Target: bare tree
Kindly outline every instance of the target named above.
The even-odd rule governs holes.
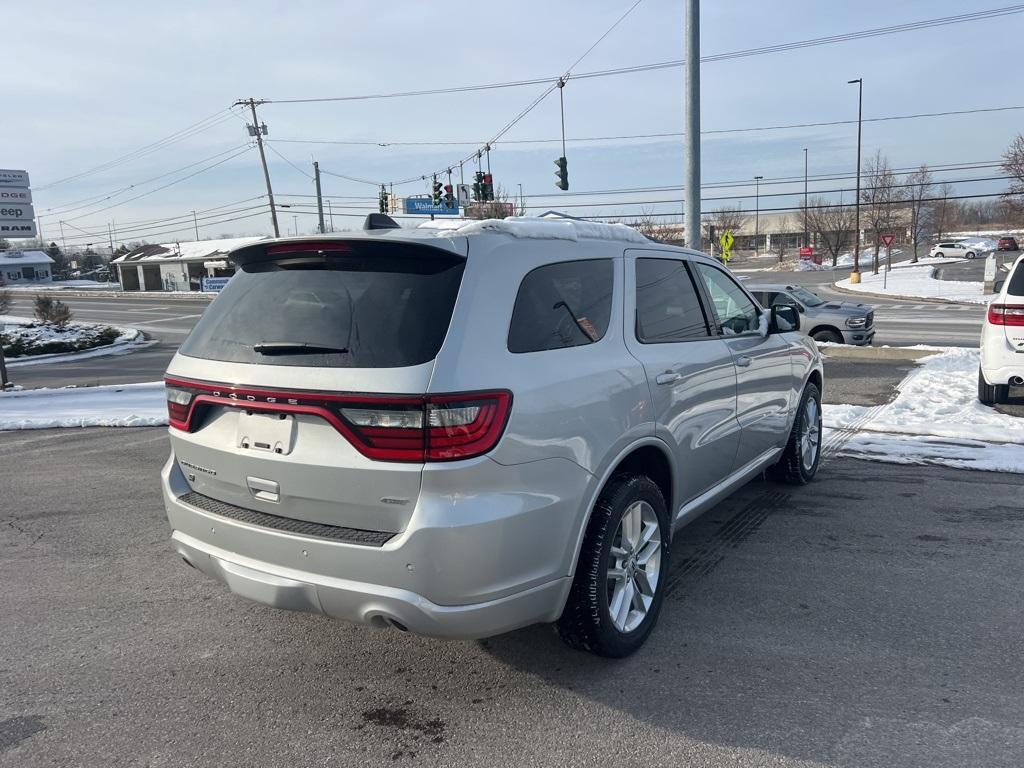
[[[896,218],[896,205],[901,199],[900,190],[896,185],[896,178],[887,159],[880,150],[864,164],[863,174],[866,184],[861,190],[861,202],[865,219],[874,236],[873,263],[873,273],[878,274],[879,262],[880,236],[892,228]]]
[[[513,215],[517,215],[517,208],[521,207],[518,198],[514,201],[503,187],[499,185],[496,189],[494,195],[494,200],[490,201],[473,203],[467,207],[466,214],[467,218],[479,220],[490,219],[503,219]]]
[[[719,237],[727,231],[735,233],[744,226],[749,216],[743,212],[740,206],[731,207],[723,206],[705,216],[702,223],[703,239],[711,243],[716,243]]]
[[[777,237],[772,239],[773,250],[778,256],[778,262],[783,263],[788,243],[788,232],[791,222],[791,217],[782,215],[775,226],[779,233]]]
[[[905,190],[910,207],[910,232],[913,249],[912,263],[917,263],[918,259],[919,244],[924,237],[930,225],[930,213],[929,198],[933,184],[932,177],[927,165],[923,164],[907,178]]]
[[[821,196],[809,199],[805,213],[810,232],[827,253],[833,267],[837,266],[837,261],[841,251],[850,239],[854,229],[855,213],[853,205],[829,204]]]
[[[1004,196],[1004,200],[1013,211],[1017,213],[1024,212],[1024,134],[1018,134],[1003,155],[1002,169],[1010,178],[1010,186],[1008,191]]]
[[[954,188],[948,181],[939,185],[930,205],[930,217],[937,240],[942,240],[944,233],[948,231],[953,227],[955,219],[958,213],[957,208],[957,201],[952,199]]]

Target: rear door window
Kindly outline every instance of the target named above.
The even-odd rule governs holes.
[[[434,249],[390,246],[383,250],[363,245],[351,253],[290,258],[247,264],[234,275],[202,317],[180,349],[182,355],[221,361],[270,365],[354,368],[383,368],[413,366],[435,359],[449,326],[464,267],[464,259]]]
[[[519,289],[513,311],[507,342],[508,350],[513,353],[525,353],[592,344],[604,337],[610,321],[613,285],[613,264],[610,258],[562,262],[548,265],[533,270],[524,277]]]
[[[709,338],[709,327],[694,282],[684,261],[673,259],[639,258],[636,262],[636,336],[638,341],[649,344],[686,341]]]

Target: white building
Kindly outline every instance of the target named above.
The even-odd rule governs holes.
[[[198,291],[202,289],[202,277],[230,277],[235,271],[226,257],[229,251],[262,239],[262,237],[244,237],[227,239],[143,245],[113,260],[111,264],[117,271],[122,291]]]
[[[2,250],[0,254],[0,283],[17,284],[48,282],[52,281],[52,269],[54,262],[46,253],[40,250]]]

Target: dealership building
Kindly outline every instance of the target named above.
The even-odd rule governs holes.
[[[52,272],[54,261],[44,252],[40,250],[0,250],[0,284],[19,284],[47,282],[52,281]]]
[[[123,291],[200,291],[204,289],[203,279],[230,277],[235,271],[226,256],[230,251],[265,238],[259,237],[245,237],[215,240],[143,245],[113,260],[110,265],[117,270],[118,280]]]

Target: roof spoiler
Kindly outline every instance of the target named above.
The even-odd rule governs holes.
[[[400,225],[387,215],[380,213],[369,213],[366,218],[363,225],[363,230],[375,230],[400,228]]]

